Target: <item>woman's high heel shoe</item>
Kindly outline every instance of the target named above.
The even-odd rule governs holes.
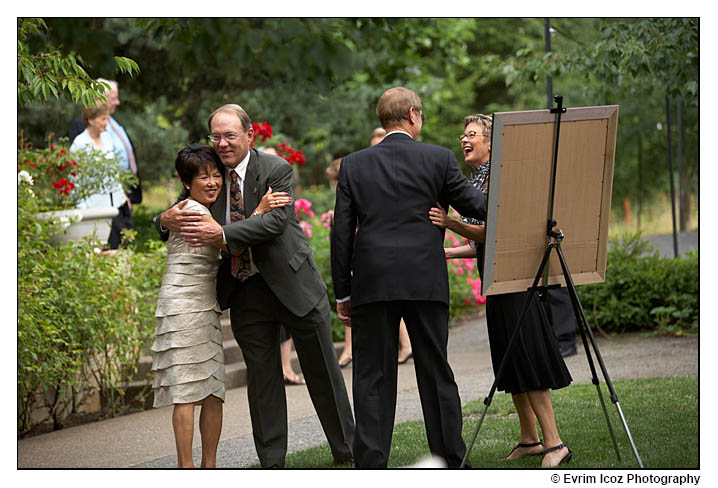
[[[511,455],[515,451],[520,448],[529,448],[533,447],[542,446],[543,445],[542,441],[537,441],[539,442],[531,443],[519,443],[515,446],[513,448],[509,454],[506,458],[508,460]],[[527,454],[529,455],[517,457],[513,459],[519,459],[522,457],[534,456],[543,455],[543,450],[541,453]]]
[[[339,365],[342,369],[352,363],[352,356],[346,356],[344,357],[339,359]]]

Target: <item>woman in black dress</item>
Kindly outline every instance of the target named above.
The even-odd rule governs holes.
[[[553,467],[571,460],[572,453],[561,440],[555,422],[550,390],[565,387],[572,381],[570,374],[560,353],[553,332],[542,325],[539,314],[540,303],[534,300],[502,375],[497,385],[497,389],[511,394],[520,422],[520,440],[506,459],[514,459],[534,455],[542,455],[541,467]],[[493,368],[496,374],[506,351],[509,341],[527,297],[527,292],[487,296],[486,313]],[[470,180],[474,186],[486,193],[488,189],[492,120],[490,116],[477,114],[464,117],[465,131],[460,137],[465,162],[473,169]],[[484,223],[469,218],[451,219],[441,207],[430,209],[430,220],[437,226],[449,229],[471,240],[469,245],[445,249],[447,258],[478,257],[479,268],[483,260],[485,233]],[[544,444],[539,438],[536,426],[537,419],[544,437]]]

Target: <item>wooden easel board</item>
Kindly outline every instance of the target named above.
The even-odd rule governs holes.
[[[547,110],[494,113],[491,154],[482,292],[487,295],[525,291],[532,285],[547,247],[547,231],[556,115]],[[618,114],[618,105],[580,108],[569,108],[561,116],[554,199],[553,217],[564,236],[561,247],[575,285],[603,282],[605,278],[607,243]],[[557,255],[552,251],[549,263],[549,284],[565,283]]]

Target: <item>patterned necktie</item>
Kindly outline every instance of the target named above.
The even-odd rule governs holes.
[[[111,129],[115,132],[118,137],[123,144],[128,155],[128,161],[129,167],[133,174],[137,174],[138,170],[133,151],[129,143],[113,121],[110,119],[110,125]]]
[[[231,176],[230,193],[230,217],[231,223],[246,219],[244,212],[242,195],[239,182],[238,174],[234,171],[230,171]],[[235,252],[232,256],[231,269],[232,276],[243,281],[248,278],[250,271],[250,259],[248,247],[244,247]]]

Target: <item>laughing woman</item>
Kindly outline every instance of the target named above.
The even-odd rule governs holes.
[[[167,266],[159,293],[156,314],[158,321],[153,346],[153,373],[154,407],[174,406],[172,420],[175,437],[179,467],[193,467],[192,448],[195,406],[201,406],[199,425],[202,442],[202,456],[201,467],[215,467],[217,449],[222,425],[223,403],[225,396],[223,344],[219,318],[220,310],[216,298],[216,276],[220,258],[220,249],[210,246],[190,247],[178,232],[171,231],[168,241]],[[184,209],[198,210],[204,219],[212,219],[208,208],[217,198],[222,190],[224,166],[212,147],[201,145],[192,145],[181,149],[174,163],[178,174],[189,195]],[[257,208],[257,213],[265,213],[288,203],[287,193],[273,193],[269,190]]]
[[[555,420],[550,390],[567,386],[572,380],[552,331],[541,326],[539,305],[535,300],[527,316],[527,322],[520,332],[520,339],[511,352],[503,375],[497,384],[497,389],[510,393],[519,417],[520,431],[519,442],[508,455],[507,459],[515,459],[527,456],[542,455],[541,467],[553,467],[571,461],[572,453],[560,438]],[[505,355],[509,340],[519,319],[519,313],[527,297],[527,292],[520,292],[488,296],[486,304],[487,324],[493,368],[496,374]],[[466,163],[472,168],[471,183],[484,193],[488,192],[492,117],[481,114],[464,117],[465,131],[459,138]],[[458,220],[449,218],[443,208],[431,208],[429,217],[433,224],[448,229],[470,239],[471,245],[445,249],[447,258],[464,258],[477,257],[480,271],[483,260],[483,244],[485,240],[485,223],[465,218]],[[536,426],[537,419],[544,437],[543,443],[539,437]]]

